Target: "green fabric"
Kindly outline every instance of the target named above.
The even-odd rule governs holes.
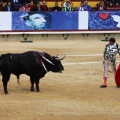
[[[63,7],[62,10],[63,11],[72,11],[72,7],[69,7],[69,10],[67,10],[67,7]]]

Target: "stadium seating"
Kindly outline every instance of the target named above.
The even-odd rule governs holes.
[[[97,7],[97,5],[99,2],[103,2],[104,4],[104,0],[88,0],[88,4],[94,9],[98,8]],[[71,1],[72,3],[73,9],[75,9],[80,6],[80,3],[84,0],[73,0]],[[54,7],[55,1],[56,0],[47,0],[47,4],[49,8],[50,8]],[[67,0],[62,0],[64,1],[58,0],[59,2],[59,6],[63,7],[62,6],[65,1],[69,1]]]
[[[64,2],[69,1],[72,3],[73,10],[77,10],[75,9],[80,6],[80,3],[84,0],[57,0],[59,2],[59,6],[62,7],[64,3]],[[88,0],[88,4],[92,7],[92,10],[97,10],[97,5],[98,7],[99,2],[103,2],[104,6],[105,4],[105,0]],[[55,2],[56,0],[48,0],[46,1],[48,8],[49,6],[49,9],[50,11],[53,6],[54,8]],[[106,9],[109,10],[120,10],[120,5],[113,5],[115,6],[111,7],[106,6]],[[2,5],[0,5],[0,11],[3,9],[1,8],[5,6],[7,2],[6,1],[8,0],[3,0]],[[34,7],[32,0],[31,1],[31,5],[29,6],[32,8],[31,11]],[[42,4],[42,1],[39,2]]]
[[[94,9],[98,8],[97,7],[97,4],[101,1],[104,3],[104,0],[92,0],[88,0],[88,4]],[[72,0],[71,3],[72,1],[72,5],[73,9],[75,9],[80,6],[80,3],[84,0]],[[47,0],[47,5],[49,8],[50,10],[53,6],[54,8],[55,2],[56,0]],[[62,8],[62,6],[65,1],[70,1],[68,0],[57,0],[59,2],[59,6],[61,6]],[[5,6],[6,4],[6,2],[2,2],[2,5]],[[33,4],[32,0],[31,1],[31,5]],[[42,1],[39,2],[42,3]],[[33,6],[29,6],[31,7]]]

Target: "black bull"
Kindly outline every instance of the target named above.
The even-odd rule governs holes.
[[[10,78],[10,75],[13,74],[17,76],[17,77],[19,81],[19,75],[24,74],[30,76],[31,86],[31,91],[34,91],[34,82],[36,85],[36,91],[39,92],[39,80],[43,77],[44,77],[46,73],[50,71],[55,72],[61,72],[65,69],[64,68],[62,65],[60,60],[64,59],[64,57],[60,59],[58,57],[52,56],[48,54],[43,52],[44,53],[39,52],[29,51],[28,52],[17,54],[12,54],[10,53],[6,54],[2,54],[0,58],[0,70],[2,77],[3,85],[5,94],[9,93],[8,92],[7,88],[7,84]]]

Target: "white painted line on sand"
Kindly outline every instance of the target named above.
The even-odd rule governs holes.
[[[77,55],[65,55],[70,57],[74,56],[72,57],[79,56],[84,56],[88,57],[93,56],[103,56],[103,54],[83,54],[85,55],[79,54],[75,54]]]
[[[78,65],[83,64],[98,64],[103,62],[81,62],[77,64],[80,64]]]
[[[77,65],[79,63],[63,63],[63,65]]]
[[[76,62],[72,63],[63,63],[64,66],[75,65],[80,65],[93,64],[102,64],[102,62],[81,62],[75,63]],[[118,63],[120,63],[120,61],[115,61]]]
[[[67,66],[68,65],[80,65],[93,64],[98,64],[103,62],[79,62],[77,63],[64,63],[62,64]]]

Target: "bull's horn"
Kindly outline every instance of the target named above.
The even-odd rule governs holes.
[[[64,55],[62,58],[58,58],[57,56],[56,60],[62,60],[66,57]]]

